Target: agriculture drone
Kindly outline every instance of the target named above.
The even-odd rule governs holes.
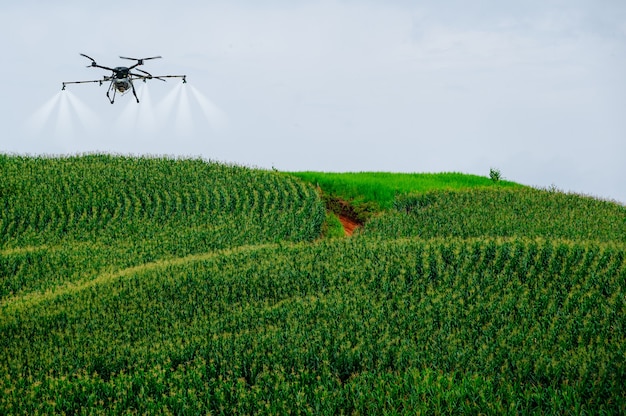
[[[131,90],[138,104],[139,102],[132,80],[141,80],[145,82],[149,79],[157,79],[166,82],[165,78],[182,78],[183,83],[186,83],[186,75],[166,75],[154,76],[147,72],[136,67],[144,64],[144,61],[148,60],[161,58],[161,56],[157,56],[140,59],[120,56],[121,59],[125,59],[137,61],[134,65],[127,67],[120,66],[114,68],[98,65],[94,59],[82,53],[80,55],[85,57],[91,60],[91,64],[86,67],[94,67],[112,71],[111,76],[104,76],[101,80],[78,81],[63,82],[62,90],[65,90],[67,84],[92,83],[98,83],[101,85],[105,82],[110,82],[106,95],[112,105],[114,103],[116,92],[123,94]],[[143,73],[142,74],[130,72],[133,70]],[[109,94],[113,89],[113,97],[111,98]]]

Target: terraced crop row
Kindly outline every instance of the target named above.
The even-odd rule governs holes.
[[[275,173],[195,160],[177,160],[94,156],[55,159],[0,156],[0,167],[3,179],[0,205],[4,206],[0,219],[0,245],[38,245],[68,237],[76,237],[76,233],[92,232],[118,238],[133,233],[127,229],[129,224],[142,229],[170,225],[189,227],[210,224],[225,213],[240,213],[260,220],[266,227],[279,225],[282,212],[293,211],[296,218],[308,219],[312,211],[319,216],[320,207],[313,191],[302,184]],[[295,238],[309,239],[315,236],[303,235]]]
[[[0,156],[0,414],[399,414],[626,413],[626,324],[626,220],[623,206],[573,195],[527,189],[447,191],[397,197],[394,211],[375,216],[360,234],[350,239],[318,240],[325,210],[314,189],[279,173],[203,161],[94,155],[64,158]]]
[[[0,298],[34,290],[51,288],[60,283],[88,279],[106,270],[133,266],[168,256],[179,256],[243,245],[282,241],[311,241],[319,236],[324,216],[323,204],[312,188],[279,173],[197,160],[180,160],[97,155],[65,158],[37,158],[0,155],[0,223]]]
[[[395,211],[373,219],[365,227],[366,234],[380,238],[392,238],[418,236],[422,238],[453,237],[471,238],[480,237],[517,237],[566,239],[576,241],[626,242],[626,206],[579,195],[528,188],[511,189],[501,188],[475,188],[455,191],[437,191],[414,195],[398,195],[395,201]]]
[[[621,413],[626,407],[623,381],[626,376],[626,253],[625,246],[533,240],[377,240],[359,237],[311,244],[244,247],[224,252],[171,260],[111,276],[99,283],[45,296],[32,303],[7,303],[0,313],[0,341],[6,353],[0,362],[0,413],[108,412],[239,413],[380,414],[384,412],[416,411],[457,413],[590,412]]]

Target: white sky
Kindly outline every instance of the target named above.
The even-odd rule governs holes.
[[[9,153],[66,154],[98,151],[120,153],[195,156],[252,166],[289,170],[433,172],[456,171],[487,176],[491,167],[499,169],[505,178],[530,185],[574,191],[626,202],[626,2],[622,0],[416,1],[331,0],[327,1],[99,1],[71,0],[59,2],[26,0],[1,3],[0,12],[3,93],[0,105],[0,151]],[[79,84],[60,91],[62,81],[98,79],[109,72],[94,68],[78,53],[86,53],[105,66],[133,65],[118,55],[135,57],[164,56],[141,67],[155,75],[187,74],[188,85],[176,80],[137,83],[142,103],[136,104],[131,94],[116,98],[114,106],[105,97],[107,85]]]

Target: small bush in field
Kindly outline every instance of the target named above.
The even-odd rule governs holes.
[[[502,178],[502,176],[500,170],[495,168],[491,168],[490,171],[490,179],[494,182],[499,182]]]

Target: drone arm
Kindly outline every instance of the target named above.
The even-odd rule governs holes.
[[[157,79],[166,82],[166,78],[182,78],[184,84],[185,82],[186,84],[186,75],[164,75],[154,76],[146,72],[147,71],[137,70],[143,72],[147,75],[131,73],[129,74],[137,78],[135,79],[140,79],[144,81],[144,82],[149,79]]]
[[[186,83],[186,75],[162,75],[158,76],[152,76],[152,78],[154,78],[162,80],[162,81],[166,81],[166,80],[162,78],[181,78],[183,81],[183,83]]]
[[[63,84],[62,90],[65,90],[66,85],[69,84],[73,84],[92,83],[98,83],[101,85],[103,81],[104,80],[89,80],[87,81],[73,81],[65,82],[61,83]]]
[[[135,78],[132,79],[137,79],[145,81],[145,80],[154,78],[152,75],[146,72],[146,75],[142,74],[138,74],[130,72],[129,71],[129,75]],[[141,71],[141,70],[139,71],[144,72],[146,71]]]
[[[111,68],[100,65],[97,64],[94,59],[89,56],[85,54],[81,53],[80,55],[90,60],[91,60],[91,64],[87,66],[90,67],[94,67],[112,71],[114,70]]]
[[[93,64],[87,67],[94,67],[111,71],[115,71],[114,70],[113,68],[107,67],[93,63],[91,63]]]

